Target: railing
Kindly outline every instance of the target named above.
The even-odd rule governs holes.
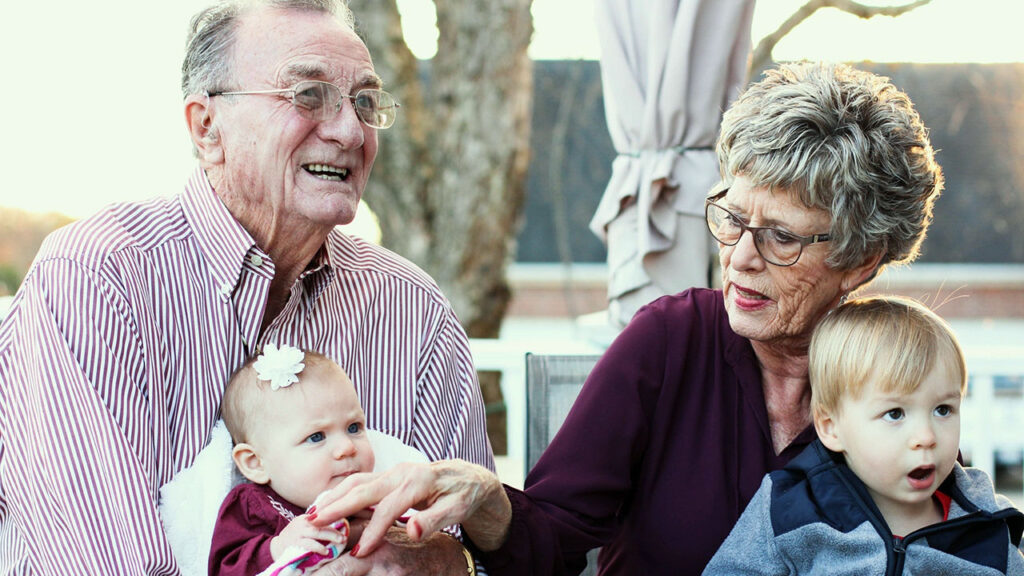
[[[970,375],[968,394],[963,403],[961,421],[961,449],[965,457],[973,466],[984,470],[994,477],[995,471],[996,455],[1000,453],[1018,455],[1024,452],[1024,348],[1018,348],[1011,356],[986,353],[967,356]]]
[[[13,301],[13,296],[0,296],[0,322],[2,322],[6,316],[9,308]]]
[[[506,410],[507,456],[499,460],[499,474],[504,482],[513,486],[521,487],[526,473],[526,384],[525,357],[527,352],[550,354],[593,354],[602,352],[600,348],[587,342],[563,340],[546,340],[541,336],[534,340],[471,339],[470,344],[476,369],[480,371],[495,371],[501,373],[501,388]]]
[[[962,338],[970,374],[969,392],[963,403],[962,418],[961,450],[972,465],[995,476],[997,454],[1007,454],[1024,464],[1024,346],[1024,333],[1018,334],[1016,330],[1003,337],[1007,341],[1000,345],[981,344],[970,346],[970,339]],[[470,343],[477,370],[496,371],[502,373],[501,388],[506,407],[508,454],[500,459],[502,477],[510,484],[520,486],[525,475],[526,417],[525,354],[529,352],[548,354],[593,354],[602,352],[600,347],[583,339],[546,338],[540,333],[538,337],[506,339],[472,339]],[[0,301],[1,322],[12,299],[4,296]]]
[[[982,469],[994,478],[997,453],[1020,455],[1024,450],[1024,356],[1024,339],[1003,348],[965,348],[970,375],[969,392],[962,405],[961,449],[972,466]],[[471,339],[471,347],[477,369],[502,372],[501,387],[507,410],[507,456],[499,460],[499,472],[506,483],[520,487],[525,476],[526,416],[525,353],[530,352],[548,354],[592,354],[602,352],[597,346],[585,342],[567,341],[546,341],[541,338],[536,340]]]

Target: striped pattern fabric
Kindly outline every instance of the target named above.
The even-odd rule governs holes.
[[[333,231],[309,269],[295,282],[286,307],[261,337],[259,331],[274,264],[220,202],[199,168],[178,197],[112,206],[95,216],[54,232],[45,242],[0,331],[0,574],[178,574],[172,555],[163,535],[157,511],[158,489],[192,461],[205,445],[218,414],[223,387],[232,372],[268,341],[324,352],[346,370],[356,387],[371,427],[399,438],[434,459],[460,458],[495,468],[485,429],[484,409],[466,337],[451,308],[432,280],[412,264],[377,246]]]

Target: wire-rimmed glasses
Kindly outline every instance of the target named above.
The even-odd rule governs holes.
[[[773,227],[758,227],[750,226],[739,217],[715,202],[723,197],[729,189],[726,189],[705,201],[706,222],[709,230],[714,238],[720,243],[727,246],[736,246],[744,232],[749,231],[753,236],[756,249],[762,258],[773,265],[785,267],[794,265],[799,259],[805,246],[816,243],[829,241],[831,237],[828,233],[802,236]]]
[[[336,85],[324,81],[306,80],[298,83],[291,88],[249,91],[226,91],[210,92],[208,96],[290,94],[291,103],[304,118],[320,122],[333,118],[340,110],[344,99],[350,99],[358,117],[364,124],[377,129],[386,129],[393,125],[396,118],[399,105],[391,94],[379,89],[360,89],[353,95],[347,95]]]

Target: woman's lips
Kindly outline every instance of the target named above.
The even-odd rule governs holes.
[[[732,287],[733,296],[735,304],[742,309],[747,310],[754,310],[762,308],[766,306],[770,303],[770,299],[762,293],[744,287],[734,283],[733,282]]]

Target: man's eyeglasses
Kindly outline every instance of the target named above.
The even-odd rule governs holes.
[[[714,202],[726,195],[728,188],[705,201],[706,223],[712,235],[719,243],[729,246],[737,245],[744,231],[749,231],[753,236],[757,251],[764,260],[774,265],[784,267],[794,265],[799,259],[805,246],[830,240],[830,234],[816,234],[808,236],[801,236],[772,227],[754,227],[747,224],[738,216]]]
[[[316,121],[324,121],[333,118],[340,110],[344,99],[350,99],[358,117],[364,124],[377,129],[386,129],[393,125],[399,105],[390,93],[377,89],[360,89],[353,95],[344,94],[338,86],[327,82],[307,80],[300,82],[291,88],[253,91],[222,91],[209,93],[209,97],[231,95],[261,95],[288,94],[293,105],[303,117]]]

